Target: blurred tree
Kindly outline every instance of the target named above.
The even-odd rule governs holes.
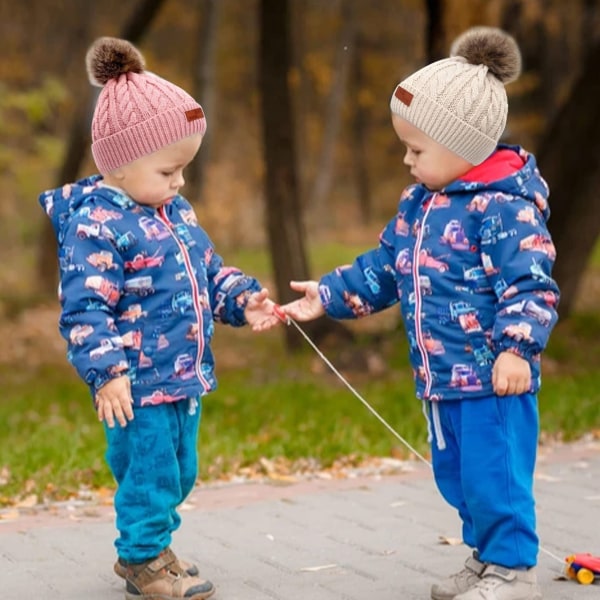
[[[268,237],[278,297],[283,304],[295,297],[289,286],[290,279],[309,279],[309,269],[305,245],[305,236],[296,169],[294,130],[290,89],[288,78],[292,64],[290,37],[289,0],[261,0],[259,7],[260,33],[259,40],[259,85],[261,92],[260,110],[262,121],[263,149],[265,161],[265,187]],[[286,341],[289,348],[298,347],[301,341],[292,328],[286,328]]]
[[[578,0],[567,5],[552,0],[523,3],[518,0],[505,0],[499,7],[499,26],[510,32],[518,41],[523,60],[523,73],[511,89],[511,120],[520,144],[535,147],[540,170],[549,183],[551,215],[549,225],[557,250],[557,259],[554,274],[561,289],[560,313],[562,318],[568,317],[574,307],[580,283],[600,233],[600,202],[596,192],[598,183],[595,173],[600,165],[599,148],[594,139],[600,128],[595,96],[600,86],[594,84],[595,61],[600,55],[597,32],[598,0]],[[513,137],[513,131],[508,131],[508,137]]]
[[[211,157],[212,141],[214,137],[216,98],[215,63],[217,32],[220,18],[221,6],[219,0],[203,0],[201,8],[198,12],[199,30],[197,38],[198,56],[194,64],[198,66],[194,71],[194,80],[192,92],[192,96],[200,100],[207,118],[207,130],[202,142],[202,151],[188,168],[186,172],[186,176],[190,190],[190,195],[198,201],[202,202],[206,166]]]
[[[364,77],[362,57],[364,42],[363,36],[357,31],[351,69],[351,76],[350,81],[353,99],[352,106],[352,112],[351,141],[353,166],[352,170],[355,176],[358,198],[359,211],[362,221],[366,224],[370,223],[372,218],[372,204],[367,155],[367,132],[368,110],[361,91],[364,85]]]
[[[336,145],[342,118],[344,100],[347,96],[347,84],[355,50],[355,42],[357,22],[356,0],[341,0],[340,18],[341,24],[338,37],[334,38],[335,54],[331,83],[326,103],[325,113],[322,121],[324,125],[316,175],[308,201],[310,205],[316,209],[319,220],[323,219],[327,221],[326,217],[328,210],[324,205],[331,189],[334,173],[334,164]]]
[[[588,54],[581,74],[573,86],[569,97],[550,125],[538,151],[538,163],[550,186],[552,197],[552,217],[549,224],[557,251],[557,258],[554,275],[561,289],[560,315],[567,318],[573,308],[580,282],[600,233],[600,128],[600,114],[597,103],[600,96],[600,80],[597,75],[597,69],[600,62],[600,41],[597,41]]]
[[[56,186],[60,186],[77,178],[81,165],[86,156],[89,144],[89,125],[93,111],[94,95],[88,85],[87,92],[81,94],[81,101],[77,104],[66,145],[66,150],[62,165],[57,176]],[[58,279],[56,268],[56,242],[54,232],[49,219],[44,219],[42,234],[39,244],[39,250],[37,266],[37,280],[41,293],[51,294],[55,292]],[[123,26],[119,37],[127,39],[136,44],[142,39],[165,0],[139,0],[129,18]],[[80,20],[87,22],[87,6],[81,2],[82,15]]]
[[[307,39],[307,28],[306,17],[308,8],[306,0],[294,0],[290,6],[291,13],[292,59],[292,67],[290,79],[290,84],[292,92],[292,111],[295,123],[294,127],[295,135],[298,183],[301,205],[306,207],[308,169],[308,161],[307,156],[310,147],[307,134],[307,118],[309,111],[307,100],[310,96],[309,80],[305,66]]]
[[[445,21],[444,17],[445,5],[444,0],[425,0],[425,8],[427,16],[426,27],[426,39],[425,43],[426,49],[426,62],[429,63],[448,57],[448,52],[446,46],[446,38],[444,25]]]

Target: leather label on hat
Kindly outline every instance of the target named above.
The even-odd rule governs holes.
[[[201,107],[185,111],[185,115],[188,122],[194,121],[195,120],[204,118],[204,113]]]
[[[404,104],[409,107],[414,97],[409,91],[398,85],[393,95]]]

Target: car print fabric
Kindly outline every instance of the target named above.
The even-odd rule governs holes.
[[[486,182],[467,180],[455,181],[439,192],[432,192],[420,183],[407,187],[402,194],[396,215],[381,232],[379,247],[360,255],[352,265],[339,268],[321,278],[319,290],[327,313],[334,318],[357,318],[381,310],[398,302],[407,334],[418,397],[431,400],[456,400],[493,395],[491,372],[495,357],[503,350],[513,351],[530,362],[532,370],[532,393],[540,387],[540,354],[557,319],[558,287],[550,275],[555,256],[555,250],[546,226],[549,215],[547,185],[538,172],[534,157],[520,148],[501,145],[502,161],[511,155],[518,166],[498,179]],[[498,161],[493,157],[472,171],[489,176]]]
[[[179,195],[159,209],[138,205],[119,190],[103,186],[101,175],[40,194],[40,202],[51,219],[59,245],[61,332],[68,342],[68,358],[90,387],[92,394],[110,379],[125,373],[130,378],[135,406],[153,405],[201,395],[215,388],[214,362],[210,347],[215,321],[237,326],[245,325],[244,311],[249,294],[261,289],[260,283],[233,267],[225,267],[208,236],[198,224],[192,206]]]

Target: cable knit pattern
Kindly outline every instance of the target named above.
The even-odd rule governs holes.
[[[391,100],[391,109],[393,113],[405,119],[433,139],[474,165],[482,163],[494,150],[506,124],[508,104],[504,85],[491,74],[485,66],[466,64],[464,60],[459,57],[444,59],[423,68],[403,81],[400,86],[414,95],[409,107],[394,94]]]
[[[206,122],[200,105],[184,90],[152,73],[146,72],[141,73],[129,72],[107,82],[100,93],[96,106],[92,123],[92,152],[96,165],[101,173],[106,173],[196,133],[204,135],[206,128]]]
[[[506,126],[508,110],[508,101],[503,81],[515,80],[520,66],[520,56],[518,48],[504,32],[490,28],[475,28],[464,35],[458,50],[465,53],[437,61],[420,69],[402,81],[396,88],[390,102],[391,111],[419,129],[434,140],[474,165],[482,163],[494,150]],[[487,62],[479,64],[471,62],[477,58]],[[504,79],[499,78],[495,73],[500,73]]]

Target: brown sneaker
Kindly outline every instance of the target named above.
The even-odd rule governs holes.
[[[178,564],[187,576],[195,577],[199,575],[199,571],[196,565],[182,560],[181,559],[177,559]],[[121,578],[125,579],[128,565],[128,562],[121,558],[115,563],[113,568],[115,573]]]
[[[203,600],[211,596],[215,591],[214,585],[210,581],[201,579],[196,576],[189,576],[185,574],[172,550],[167,547],[158,557],[140,564],[129,563],[126,568],[126,591],[125,596],[126,600],[155,600],[159,598],[163,600]]]

